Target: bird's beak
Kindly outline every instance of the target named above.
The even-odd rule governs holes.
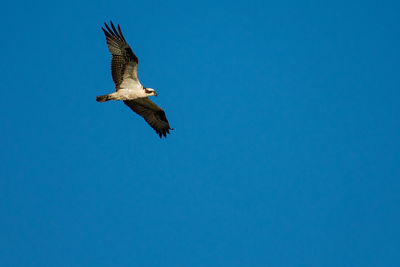
[[[155,96],[158,96],[157,92],[155,92]]]

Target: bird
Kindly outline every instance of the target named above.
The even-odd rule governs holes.
[[[152,101],[149,98],[149,96],[158,96],[158,95],[155,89],[145,87],[140,83],[137,72],[139,60],[123,36],[120,26],[115,27],[112,21],[110,21],[110,27],[104,22],[105,28],[101,27],[105,35],[108,49],[112,56],[111,61],[111,72],[113,81],[115,85],[116,92],[105,95],[96,96],[96,102],[104,102],[112,100],[121,100],[131,109],[143,118],[156,132],[160,138],[165,137],[173,130],[170,126],[167,118],[163,109],[158,106]]]

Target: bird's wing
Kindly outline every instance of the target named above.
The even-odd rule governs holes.
[[[152,127],[161,138],[162,136],[166,137],[166,135],[171,129],[169,123],[163,110],[148,98],[140,98],[133,100],[127,100],[123,102],[128,106],[135,112],[144,118],[147,123]]]
[[[126,41],[118,24],[118,31],[110,20],[111,29],[105,22],[106,29],[102,28],[105,34],[108,47],[109,50],[112,55],[111,65],[112,77],[115,84],[116,89],[118,90],[122,82],[127,79],[132,79],[136,83],[138,82],[137,69],[138,63],[138,59]]]

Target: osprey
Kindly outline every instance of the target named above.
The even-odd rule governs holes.
[[[115,84],[116,92],[107,95],[97,96],[96,101],[101,102],[112,100],[121,100],[135,112],[144,118],[147,123],[153,128],[160,137],[164,136],[172,130],[166,117],[165,112],[148,98],[150,96],[157,96],[155,89],[143,87],[138,78],[137,71],[138,63],[138,59],[126,41],[118,24],[118,31],[110,20],[111,29],[105,22],[104,24],[107,29],[102,28],[106,37],[106,41],[110,52],[112,54],[111,65],[112,78]]]

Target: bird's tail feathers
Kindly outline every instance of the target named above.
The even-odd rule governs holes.
[[[96,99],[97,102],[104,102],[112,99],[111,98],[109,95],[100,95],[102,96],[97,96]]]

